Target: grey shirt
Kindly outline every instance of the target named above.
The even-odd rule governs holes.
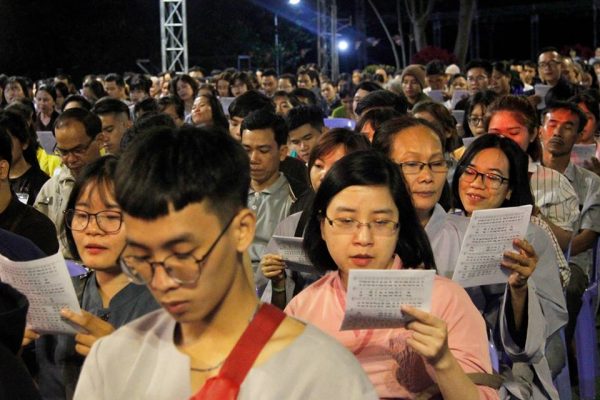
[[[40,390],[44,399],[72,399],[79,374],[85,358],[76,353],[74,335],[43,335],[36,343],[36,357],[40,366],[38,382]],[[139,317],[157,309],[158,305],[145,285],[129,284],[115,295],[111,300],[108,308],[104,308],[93,271],[85,278],[76,277],[72,278],[76,288],[81,287],[81,308],[97,316],[110,323],[117,328]]]
[[[264,253],[267,244],[271,238],[279,222],[288,216],[291,205],[295,199],[293,196],[289,183],[283,174],[279,173],[279,178],[269,187],[259,192],[249,189],[248,206],[256,215],[257,219],[255,237],[252,244],[249,249],[249,252],[255,275],[261,258]]]
[[[588,170],[569,163],[564,173],[576,191],[579,199],[580,217],[575,228],[574,232],[578,232],[586,228],[600,234],[600,177]],[[592,261],[592,249],[589,249],[579,254],[569,257],[569,262],[577,265],[589,275]]]
[[[123,327],[111,335],[96,342],[86,360],[75,394],[75,399],[87,400],[92,399],[143,399],[148,400],[169,399],[188,399],[193,395],[190,385],[190,358],[177,350],[173,341],[176,321],[163,310],[158,310]],[[300,399],[378,399],[376,392],[356,358],[338,342],[310,325],[307,325],[303,332],[289,345],[274,355],[262,365],[252,368],[241,385],[238,400]]]

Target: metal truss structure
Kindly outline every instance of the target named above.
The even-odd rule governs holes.
[[[161,47],[162,65],[162,70],[174,71],[180,73],[184,73],[188,71],[187,21],[186,8],[186,0],[160,0]]]

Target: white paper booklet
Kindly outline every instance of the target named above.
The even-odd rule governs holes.
[[[401,327],[413,319],[400,311],[401,305],[410,305],[422,310],[429,312],[430,308],[435,270],[351,270],[349,275],[345,316],[340,329],[345,330],[393,328]]]
[[[596,144],[575,144],[572,149],[571,156],[570,158],[571,162],[578,166],[583,167],[585,161],[589,161],[591,158],[596,156]]]
[[[309,273],[318,273],[317,271],[308,258],[302,246],[303,238],[299,237],[290,237],[273,235],[273,239],[278,247],[279,253],[283,258],[287,268],[295,271]]]
[[[523,206],[473,211],[460,251],[452,279],[464,287],[505,283],[510,272],[500,266],[505,250],[515,251],[513,244],[513,239],[518,238],[522,239],[525,235],[529,224],[532,208],[531,204]]]
[[[60,309],[67,307],[77,313],[81,312],[77,297],[62,254],[58,252],[57,254],[37,260],[21,262],[11,261],[0,254],[0,280],[11,285],[25,295],[29,302],[29,308],[27,316],[27,326],[39,333],[77,333],[77,330],[60,316]]]

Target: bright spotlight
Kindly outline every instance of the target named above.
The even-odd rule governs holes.
[[[348,50],[349,46],[349,44],[347,40],[342,40],[338,41],[338,49],[343,52]]]
[[[300,2],[300,0],[289,0],[288,4],[289,3],[291,5],[298,5]]]

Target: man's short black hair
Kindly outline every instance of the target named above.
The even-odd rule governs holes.
[[[274,77],[277,79],[277,74],[275,70],[271,68],[264,70],[262,74],[263,77],[269,76],[273,76]]]
[[[313,128],[320,131],[323,129],[325,116],[320,107],[313,105],[301,105],[291,109],[287,115],[286,120],[288,131],[291,131],[303,125],[308,124]]]
[[[108,97],[103,97],[96,102],[92,108],[92,112],[97,115],[114,114],[126,114],[127,118],[130,119],[130,112],[128,106],[122,101],[114,98]]]
[[[55,123],[55,128],[60,128],[68,122],[74,120],[84,125],[87,136],[93,139],[102,131],[102,123],[98,116],[82,108],[71,108],[61,113]]]
[[[120,87],[125,87],[125,82],[123,78],[120,74],[114,73],[110,73],[105,76],[104,81],[107,82],[115,82],[116,85]]]
[[[169,214],[170,207],[178,211],[193,203],[197,203],[207,200],[208,204],[223,224],[237,211],[246,206],[250,179],[249,159],[241,145],[232,137],[216,130],[186,126],[178,129],[163,127],[154,129],[135,139],[125,151],[117,166],[115,185],[116,198],[124,212],[136,218],[152,220]]]
[[[284,119],[280,116],[269,110],[265,109],[259,109],[248,114],[244,119],[241,125],[241,135],[243,139],[244,130],[271,129],[274,133],[274,138],[279,148],[287,143],[288,135],[288,129]]]
[[[173,95],[163,97],[159,98],[158,103],[158,108],[160,112],[164,112],[165,109],[170,106],[174,106],[176,113],[180,119],[184,120],[185,114],[185,106],[182,100],[178,97]]]
[[[469,70],[475,68],[479,68],[483,69],[486,73],[488,77],[491,77],[493,71],[493,67],[491,63],[489,61],[478,59],[474,59],[476,60],[472,60],[468,63],[467,64],[465,68],[465,73],[468,73]]]
[[[274,113],[275,111],[275,106],[270,98],[262,93],[254,90],[249,90],[232,101],[228,108],[230,118],[237,117],[244,118],[252,112],[263,108]]]
[[[296,76],[292,74],[288,73],[286,73],[279,76],[279,79],[285,79],[289,81],[294,88],[297,87],[297,83]]]
[[[543,48],[538,52],[537,57],[538,59],[541,54],[549,52],[556,52],[560,57],[560,53],[558,49],[559,48],[557,48],[553,46],[548,46]]]
[[[308,100],[309,104],[313,105],[317,105],[317,101],[318,101],[317,97],[313,91],[309,89],[303,88],[296,88],[290,93],[292,94],[297,98],[304,98]]]
[[[388,108],[393,109],[402,114],[406,114],[408,107],[406,101],[400,96],[388,90],[378,90],[371,92],[361,99],[356,108],[356,114],[361,115],[366,110],[378,108]]]
[[[129,81],[129,87],[131,91],[136,90],[140,90],[148,94],[152,85],[152,81],[150,79],[145,76],[141,74],[134,74]]]
[[[91,110],[92,106],[89,100],[87,100],[84,96],[77,94],[70,94],[65,100],[62,106],[62,110],[60,111],[64,111],[66,106],[70,103],[73,102],[78,103],[80,108],[82,108],[86,110]]]
[[[542,122],[545,120],[547,113],[560,109],[564,109],[577,116],[579,124],[578,123],[577,133],[580,134],[583,130],[587,122],[587,117],[583,111],[578,107],[576,103],[571,102],[567,101],[552,101],[542,112]]]
[[[439,60],[433,60],[428,63],[427,63],[425,68],[426,74],[426,76],[437,75],[445,75],[445,67],[444,63]]]
[[[158,113],[159,109],[158,108],[158,103],[156,99],[152,98],[147,98],[143,100],[134,105],[134,113],[137,117],[137,114],[141,112],[143,114],[150,113],[148,112]]]

